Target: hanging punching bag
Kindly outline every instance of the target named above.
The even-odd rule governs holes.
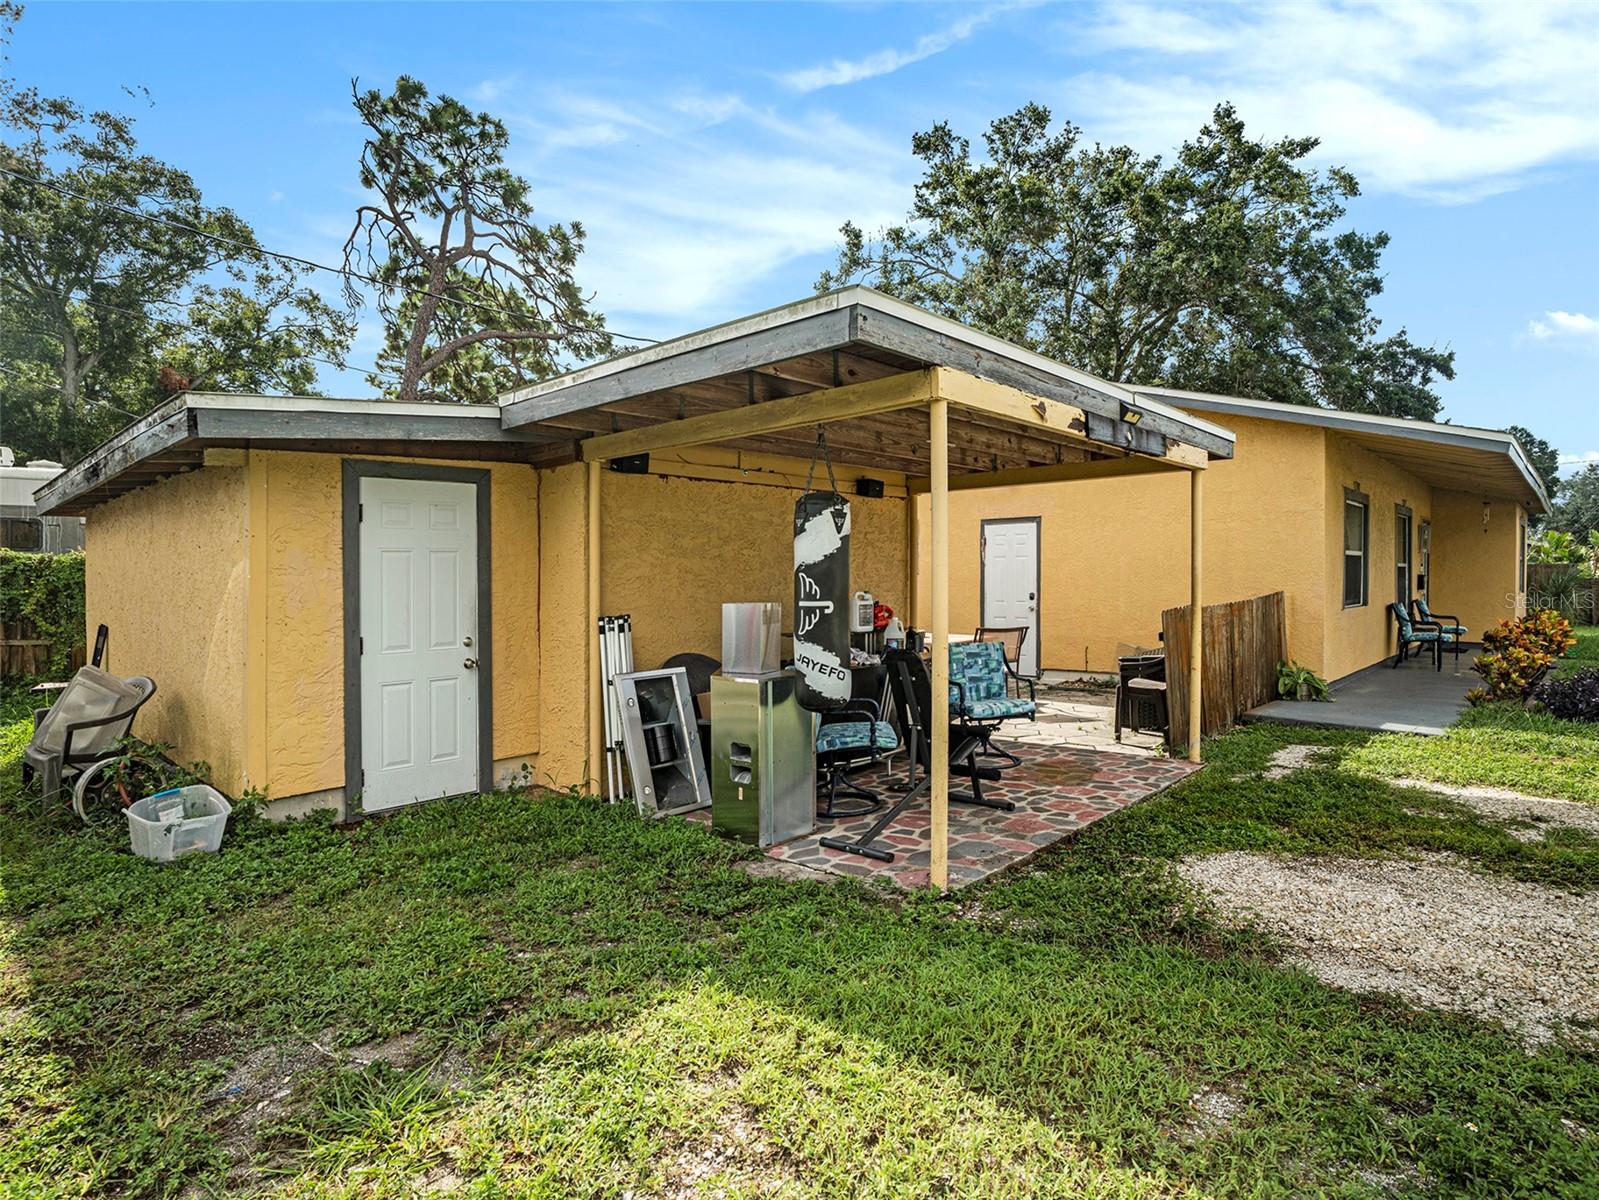
[[[849,580],[850,504],[837,492],[805,492],[795,505],[794,561],[795,617],[793,645],[795,667],[798,675],[797,696],[800,706],[812,711],[825,711],[846,705],[852,692],[849,665]]]

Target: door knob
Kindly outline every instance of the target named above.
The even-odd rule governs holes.
[[[465,669],[472,670],[476,668],[478,663],[476,658],[469,657],[464,660],[463,665]]]

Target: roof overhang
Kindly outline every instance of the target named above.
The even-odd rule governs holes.
[[[1163,456],[1174,442],[1196,448],[1215,458],[1231,458],[1234,439],[1226,429],[1171,406],[864,287],[851,287],[799,301],[633,352],[507,393],[501,400],[507,429],[563,430],[576,440],[763,402],[929,368],[947,368],[1083,411],[1085,438],[1118,451]]]
[[[1316,407],[1172,389],[1137,387],[1138,395],[1202,413],[1238,416],[1316,426],[1332,430],[1436,487],[1519,502],[1535,513],[1547,513],[1551,506],[1541,478],[1514,437],[1506,432],[1449,424],[1441,424]]]
[[[294,449],[384,455],[418,456],[419,449],[429,457],[538,462],[565,454],[565,448],[537,431],[510,432],[502,427],[498,405],[406,404],[378,401],[190,392],[175,397],[128,426],[35,491],[40,514],[82,515],[95,505],[164,477],[200,467],[208,448]]]

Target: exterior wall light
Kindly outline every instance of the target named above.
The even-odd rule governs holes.
[[[1142,412],[1131,405],[1123,403],[1120,409],[1120,419],[1127,424],[1136,426],[1141,420],[1143,415]]]

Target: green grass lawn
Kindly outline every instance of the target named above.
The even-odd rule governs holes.
[[[681,820],[653,823],[575,797],[498,795],[421,807],[343,830],[316,819],[281,828],[239,819],[221,854],[157,869],[128,856],[124,838],[39,819],[15,794],[17,732],[0,737],[0,1196],[202,1196],[249,1188],[290,1196],[514,1195],[1357,1197],[1409,1191],[1434,1196],[1599,1195],[1599,1057],[1561,1044],[1532,1055],[1499,1028],[1328,988],[1281,964],[1263,937],[1217,926],[1173,878],[1172,859],[1216,848],[1364,855],[1448,849],[1515,877],[1570,888],[1599,888],[1599,844],[1575,835],[1528,844],[1456,807],[1349,769],[1373,744],[1361,734],[1258,726],[1211,743],[1210,768],[1167,795],[1106,820],[1026,870],[950,899],[893,896],[849,881],[831,885],[752,878],[739,868],[747,853]],[[222,1094],[238,1062],[270,1050],[296,1055],[297,1069],[268,1086],[266,1116]],[[1328,760],[1280,782],[1258,776],[1272,751],[1293,741],[1324,744]],[[359,1068],[347,1048],[383,1040],[409,1049]],[[1228,1113],[1207,1116],[1190,1101],[1200,1093],[1226,1097]]]
[[[1563,675],[1569,675],[1580,669],[1599,666],[1599,627],[1591,626],[1576,626],[1573,631],[1578,643],[1554,664],[1556,673]]]
[[[1352,755],[1350,766],[1388,777],[1407,777],[1459,785],[1482,785],[1508,788],[1534,795],[1599,803],[1599,724],[1558,719],[1545,713],[1529,713],[1517,704],[1487,704],[1467,709],[1456,724],[1436,739],[1389,734],[1373,738]]]

